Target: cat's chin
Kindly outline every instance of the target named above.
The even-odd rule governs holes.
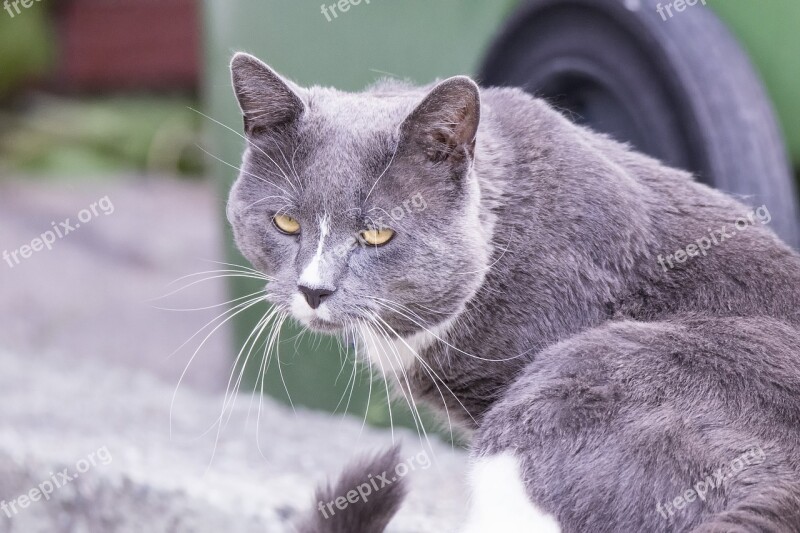
[[[313,319],[299,321],[306,328],[312,331],[325,334],[336,334],[341,333],[343,329],[342,325],[324,320],[319,318],[311,318]]]

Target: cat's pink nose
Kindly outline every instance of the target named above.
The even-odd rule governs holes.
[[[326,298],[335,292],[335,290],[330,290],[323,288],[312,288],[302,285],[298,285],[298,288],[305,298],[307,302],[312,309],[317,309]]]

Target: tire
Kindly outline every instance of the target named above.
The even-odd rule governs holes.
[[[691,171],[703,182],[734,195],[755,206],[766,205],[772,216],[771,227],[792,246],[800,246],[800,221],[794,182],[780,130],[768,97],[746,54],[716,15],[700,2],[670,17],[658,13],[657,4],[672,4],[665,0],[527,0],[516,10],[491,46],[478,75],[484,86],[519,86],[567,111],[575,121],[609,134],[670,165]]]

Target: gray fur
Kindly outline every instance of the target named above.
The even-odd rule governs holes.
[[[347,466],[335,482],[321,487],[316,491],[312,511],[298,521],[295,527],[296,533],[381,533],[399,508],[407,492],[405,480],[401,477],[383,488],[377,481],[373,486],[380,487],[374,491],[370,490],[366,501],[355,497],[356,489],[365,485],[369,488],[370,481],[388,472],[392,472],[401,461],[399,447],[395,446],[374,456],[360,459]],[[334,504],[339,497],[339,508]],[[349,493],[351,500],[345,501]],[[362,487],[362,492],[367,493]]]
[[[331,216],[331,234],[325,242],[322,283],[337,290],[328,302],[334,322],[311,322],[310,328],[338,333],[354,321],[376,312],[403,338],[440,325],[446,333],[418,354],[423,361],[408,369],[410,383],[396,383],[436,408],[446,402],[449,415],[473,434],[472,453],[477,457],[512,450],[521,460],[530,497],[541,508],[556,516],[564,532],[695,531],[800,531],[800,257],[758,221],[697,256],[663,269],[657,259],[698,241],[750,212],[748,207],[606,137],[571,123],[543,102],[517,89],[479,89],[468,78],[455,78],[424,89],[384,83],[356,95],[325,88],[264,84],[261,77],[236,75],[261,64],[240,53],[232,63],[237,94],[255,94],[262,109],[292,100],[283,91],[292,91],[304,105],[292,120],[250,136],[242,173],[231,194],[229,214],[239,248],[254,266],[277,279],[268,286],[272,301],[288,307],[300,272],[315,252],[319,239],[317,217]],[[707,498],[666,519],[656,512],[656,503],[671,500],[715,468],[753,446],[764,449],[765,462],[741,473]],[[398,221],[384,219],[398,234],[382,248],[348,247],[344,255],[333,250],[372,222],[362,214],[389,210],[420,193],[428,208]],[[304,227],[298,238],[278,234],[268,220],[286,201],[264,197],[291,191],[282,172],[295,175],[299,192],[288,200],[290,212]],[[240,98],[245,116],[259,110]]]

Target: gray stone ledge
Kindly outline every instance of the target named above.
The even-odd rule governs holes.
[[[201,436],[220,414],[223,396],[200,394],[185,387],[179,391],[173,415],[173,436],[169,435],[169,412],[173,389],[147,375],[101,365],[50,358],[34,359],[0,353],[0,501],[11,502],[66,468],[73,474],[94,451],[96,464],[52,492],[48,500],[33,502],[10,519],[0,509],[0,532],[28,533],[163,532],[289,532],[289,520],[297,511],[311,508],[314,485],[335,473],[359,451],[373,451],[391,444],[390,432],[361,427],[361,421],[297,409],[296,413],[265,398],[257,418],[258,400],[248,415],[251,395],[241,394],[220,437],[212,462],[216,430]],[[413,492],[390,528],[391,533],[453,532],[466,505],[463,478],[465,455],[431,438],[433,445],[433,466],[408,474]],[[421,451],[418,435],[404,430],[395,431],[403,442],[403,457],[411,457]]]

